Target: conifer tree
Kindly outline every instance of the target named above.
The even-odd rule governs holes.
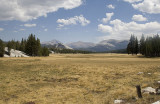
[[[140,50],[139,50],[142,55],[146,54],[145,53],[145,38],[143,33],[140,40]]]
[[[18,41],[15,42],[15,46],[16,48],[14,49],[19,50],[20,50],[20,42]]]
[[[7,44],[8,50],[8,55],[10,55],[10,52],[13,46],[13,44],[10,40]]]
[[[5,48],[4,45],[3,41],[0,39],[0,57],[3,57],[4,55],[5,50],[3,49]]]
[[[42,56],[49,56],[49,52],[48,48],[44,47],[42,49]]]
[[[134,51],[134,53],[137,55],[139,51],[139,49],[138,40],[136,36],[135,42]]]
[[[48,48],[41,48],[40,40],[37,38],[36,40],[35,35],[31,34],[28,38],[26,42],[25,49],[25,51],[28,55],[33,56],[42,56],[40,55],[48,56],[49,54],[48,55],[48,51],[49,53]]]
[[[137,37],[136,37],[133,35],[131,35],[130,40],[127,46],[127,53],[129,54],[133,54],[131,55],[135,54],[138,54],[139,50],[138,41]]]
[[[128,54],[132,54],[133,56],[134,52],[134,48],[135,44],[134,43],[135,40],[134,37],[135,39],[134,35],[131,35],[129,43],[127,48]]]
[[[35,52],[36,48],[36,40],[34,35],[32,33],[28,38],[26,44],[25,51],[28,55],[32,56],[36,56],[36,50]]]
[[[23,52],[25,52],[25,50],[26,40],[25,40],[22,38],[20,45],[20,49],[19,50]]]
[[[131,43],[129,42],[127,46],[127,53],[130,54],[131,54]]]
[[[36,56],[41,56],[42,55],[41,52],[41,46],[40,41],[37,37],[36,44],[36,51],[35,49],[36,53]]]

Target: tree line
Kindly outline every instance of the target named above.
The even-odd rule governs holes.
[[[36,35],[30,34],[28,38],[29,39],[23,39],[23,37],[20,43],[20,41],[16,41],[12,40],[7,42],[3,42],[0,38],[0,57],[4,57],[3,56],[5,52],[4,48],[7,47],[8,47],[8,53],[6,54],[10,55],[11,48],[12,49],[19,50],[25,53],[30,56],[49,56],[49,52],[48,48],[44,47],[41,46],[40,41],[39,39],[34,36]]]
[[[136,54],[137,54],[139,53],[145,56],[150,57],[160,57],[160,38],[158,34],[151,37],[149,37],[145,38],[143,34],[142,35],[140,41],[138,41],[137,37],[136,37],[133,35],[131,35],[127,48],[128,55],[129,54],[133,54],[131,55]]]
[[[52,48],[49,49],[55,53],[70,54],[68,53],[79,54],[77,53],[86,54],[92,53],[94,52],[86,51],[78,50],[66,49]]]

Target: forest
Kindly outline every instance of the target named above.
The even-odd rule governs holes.
[[[7,54],[11,55],[10,54],[10,50],[12,49],[19,50],[25,53],[27,54],[25,55],[32,56],[49,56],[49,52],[48,48],[44,47],[42,47],[40,43],[40,39],[36,38],[35,35],[31,34],[30,34],[28,38],[29,39],[24,39],[22,38],[21,42],[19,41],[12,40],[7,42],[3,42],[0,38],[0,57],[3,57],[5,52],[5,47],[8,47],[8,52]]]
[[[136,37],[133,35],[131,35],[127,48],[128,55],[129,54],[133,54],[131,55],[135,54],[137,55],[139,53],[147,57],[160,57],[160,38],[158,34],[156,35],[151,36],[153,37],[148,37],[147,35],[146,39],[142,33],[142,35],[140,41],[138,41],[137,37]]]

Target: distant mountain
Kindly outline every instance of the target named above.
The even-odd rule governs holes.
[[[57,40],[52,40],[50,41],[40,43],[42,44],[40,45],[45,46],[51,48],[65,49],[73,49],[69,47],[70,46],[65,45],[61,42]]]
[[[74,49],[86,49],[90,47],[94,47],[95,45],[96,44],[89,42],[85,42],[79,41],[77,42],[69,43],[66,45]]]
[[[101,42],[94,44],[96,43],[88,42],[84,42],[80,41],[66,44],[66,45],[61,42],[57,40],[47,41],[49,42],[42,42],[42,46],[45,46],[50,48],[53,47],[51,48],[67,49],[83,50],[85,51],[100,52],[112,51],[113,49],[114,51],[117,50],[126,49],[127,47],[128,41],[126,40],[122,40],[108,39],[110,40],[106,40],[100,41]]]
[[[49,45],[54,45],[62,42],[59,41],[54,39],[54,40],[49,41],[45,42],[40,43],[42,44]]]
[[[113,50],[126,49],[127,47],[128,41],[126,40],[119,40],[111,39],[109,40],[104,40],[98,43],[97,45],[98,45],[102,46],[100,45],[105,46],[109,49],[106,51],[110,50],[108,51]]]
[[[68,44],[67,45],[74,49],[85,50],[95,52],[102,52],[109,51],[113,50],[126,49],[128,42],[127,40],[121,40],[109,39],[111,40],[106,40],[100,41],[100,42],[96,44],[88,42],[76,42]]]

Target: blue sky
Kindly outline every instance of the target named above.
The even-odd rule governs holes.
[[[72,42],[80,41],[91,42],[98,42],[102,40],[111,39],[118,39],[120,40],[129,39],[130,35],[134,34],[139,38],[143,32],[146,36],[151,36],[160,32],[160,0],[44,0],[0,0],[0,38],[6,41],[13,39],[17,40],[21,40],[23,36],[23,38],[27,38],[29,34],[33,33],[42,41],[40,42],[49,41],[55,39],[65,43]]]

